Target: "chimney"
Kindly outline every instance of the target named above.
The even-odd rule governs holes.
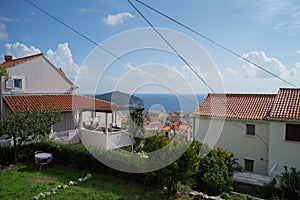
[[[12,56],[10,55],[6,55],[4,56],[5,62],[8,62],[12,60]]]

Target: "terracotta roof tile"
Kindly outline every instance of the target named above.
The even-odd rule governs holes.
[[[15,59],[5,62],[4,61],[1,65],[7,68],[11,67],[16,65],[30,60],[43,55],[44,54],[40,53],[38,54],[37,54],[21,58]]]
[[[275,94],[209,94],[206,98],[200,105],[193,115],[197,115],[213,117],[237,118],[244,119],[250,119],[259,120],[264,119],[268,116],[271,109],[276,96]]]
[[[272,118],[276,118],[295,119],[300,119],[300,89],[293,89],[281,88],[279,91],[274,103],[274,105],[271,111],[270,116]]]
[[[29,95],[7,96],[3,97],[4,101],[10,110],[15,113],[18,112],[44,111],[68,111],[84,109],[105,108],[115,106],[115,104],[110,102],[100,100],[84,96],[73,94],[51,94],[47,95]]]

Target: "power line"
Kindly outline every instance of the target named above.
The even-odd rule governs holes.
[[[207,40],[212,43],[228,52],[237,57],[251,64],[269,74],[282,81],[291,86],[295,88],[299,88],[297,86],[290,82],[284,79],[270,71],[257,64],[250,60],[242,56],[236,52],[232,50],[210,38],[191,28],[175,19],[152,7],[144,3],[139,0],[135,0],[135,1],[144,6],[148,8],[166,18],[183,27],[201,37]]]
[[[69,29],[75,33],[79,35],[90,42],[96,46],[100,48],[119,60],[126,65],[126,61],[109,50],[96,43],[96,42],[85,35],[81,33],[74,28],[70,26],[64,22],[48,12],[35,4],[29,0],[25,0],[25,1],[41,11],[53,19]],[[168,41],[150,22],[129,0],[128,1],[135,9],[144,19],[155,31],[168,45],[175,53],[191,70],[213,93],[215,93],[213,88],[205,81],[191,65],[188,61],[181,56],[177,51]],[[183,95],[182,95],[176,92],[175,93],[183,97],[190,102],[195,103]],[[237,116],[233,110],[232,109],[227,107],[232,112]],[[159,83],[160,82],[151,77],[151,79]],[[242,121],[240,118],[239,121],[240,119],[242,123]]]
[[[129,0],[127,0],[129,3],[148,24],[159,36],[174,52],[192,71],[212,92],[213,93],[215,93],[214,89],[203,79],[187,60],[182,57],[179,53],[165,37],[160,33],[146,17],[146,16],[142,14],[140,10]],[[225,100],[221,97],[220,99],[223,104],[224,104],[226,108],[234,114],[240,122],[246,125],[246,124],[237,114],[232,108],[227,105]],[[260,140],[268,147],[268,145],[262,138],[262,137],[257,134],[257,132],[255,133],[256,137]],[[235,125],[236,126],[245,130],[246,130],[245,128]],[[218,95],[217,97],[219,97]],[[226,99],[226,96],[225,97]]]
[[[151,27],[160,37],[173,51],[191,70],[213,93],[214,91],[214,89],[203,79],[191,65],[187,60],[182,57],[179,53],[170,43],[153,25],[152,24],[138,9],[130,0],[127,0],[129,3],[142,17]]]
[[[47,15],[53,19],[69,29],[77,34],[87,40],[94,45],[101,48],[101,49],[105,51],[111,55],[115,57],[125,64],[127,63],[120,57],[115,54],[109,50],[103,47],[97,43],[96,42],[85,35],[81,33],[74,28],[70,26],[50,13],[42,8],[35,4],[29,0],[25,0],[25,1],[33,6]]]
[[[33,6],[56,21],[58,22],[72,31],[88,41],[97,47],[99,47],[114,57],[118,60],[119,60],[125,65],[128,63],[119,56],[114,53],[106,48],[105,48],[99,44],[98,44],[93,40],[88,37],[69,25],[53,15],[44,9],[35,4],[29,0],[25,0],[25,1]],[[200,104],[197,104],[192,100],[181,94],[171,90],[173,92],[178,95],[182,97],[189,102],[193,104],[198,106]],[[162,83],[151,76],[148,75],[148,77],[154,81],[155,82],[160,83]],[[140,70],[139,71],[145,74],[148,74]],[[191,69],[191,70],[195,71],[192,69]],[[201,78],[200,76],[199,78]]]

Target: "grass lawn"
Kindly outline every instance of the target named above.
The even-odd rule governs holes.
[[[42,192],[48,192],[52,188],[66,184],[71,180],[75,181],[79,178],[84,177],[90,172],[86,171],[80,170],[75,170],[69,167],[57,165],[50,165],[48,169],[39,170],[38,167],[31,163],[27,164],[20,164],[3,169],[5,170],[0,170],[0,199],[4,200],[29,199],[32,197],[37,195]],[[132,181],[119,179],[115,177],[98,174],[92,174],[92,178],[86,182],[64,189],[59,190],[58,193],[49,195],[44,199],[55,200],[61,199],[62,200],[78,200],[85,199],[83,200],[116,199],[120,200],[123,199],[149,199],[153,200],[160,199],[165,199],[165,197],[159,196],[150,188]]]

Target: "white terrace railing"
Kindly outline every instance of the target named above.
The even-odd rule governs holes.
[[[79,137],[78,130],[67,130],[65,131],[55,132],[51,134],[50,133],[50,138],[58,143],[71,144],[75,143],[79,143]]]
[[[80,135],[81,141],[85,146],[100,148],[104,150],[109,150],[118,148],[126,146],[132,145],[133,140],[130,134],[125,130],[121,129],[110,132],[106,132],[102,130],[90,130],[83,127],[82,127],[80,131]]]

